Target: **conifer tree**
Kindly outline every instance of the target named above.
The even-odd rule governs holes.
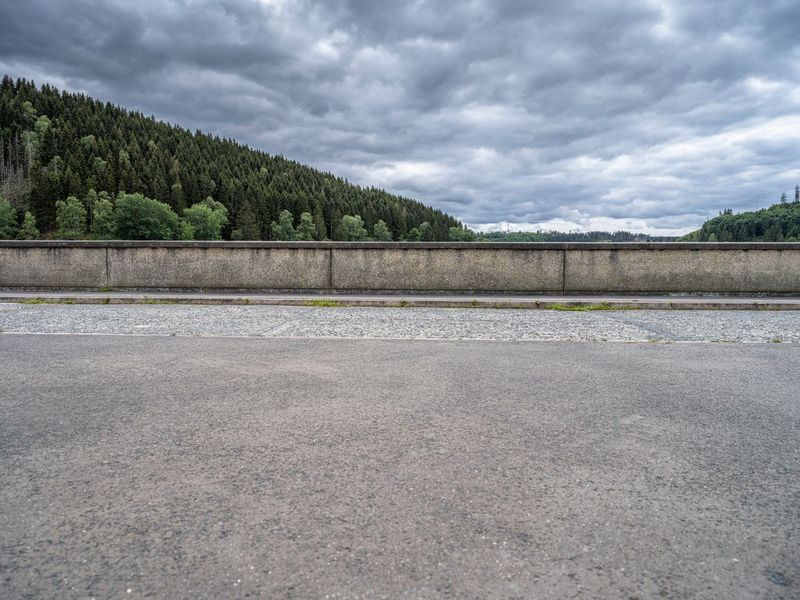
[[[36,226],[35,217],[28,211],[26,211],[24,217],[23,222],[19,229],[17,236],[17,239],[24,240],[30,240],[39,239],[40,233]]]
[[[4,77],[0,89],[0,191],[16,209],[27,208],[44,234],[56,230],[56,203],[71,195],[85,200],[89,224],[93,234],[94,202],[91,191],[136,194],[167,204],[179,214],[211,195],[235,218],[230,235],[245,239],[271,238],[271,222],[279,222],[282,210],[295,214],[310,213],[314,226],[313,239],[334,238],[344,215],[358,215],[374,234],[374,224],[382,220],[394,239],[400,239],[423,222],[430,222],[432,239],[447,239],[449,227],[461,226],[455,218],[413,200],[372,188],[363,188],[285,158],[248,148],[231,140],[189,131],[79,94],[63,93],[51,86],[36,87],[32,82]]]
[[[15,239],[17,232],[17,216],[16,212],[9,202],[0,196],[0,239]]]

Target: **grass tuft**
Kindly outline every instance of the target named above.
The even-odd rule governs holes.
[[[20,302],[22,304],[29,304],[33,305],[44,304],[75,304],[75,300],[70,298],[51,298],[53,299],[38,297],[33,298],[25,299]]]
[[[594,311],[617,310],[617,308],[613,307],[607,302],[597,304],[566,305],[559,303],[545,305],[544,308],[548,310],[581,312]]]
[[[315,300],[311,300],[305,303],[306,306],[319,307],[341,307],[345,305],[337,301],[326,299],[317,299]]]

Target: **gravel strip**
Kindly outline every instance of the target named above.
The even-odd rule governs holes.
[[[615,311],[569,312],[537,310],[403,308],[329,308],[284,306],[107,305],[44,305],[0,304],[0,331],[7,333],[36,333],[262,337],[410,339],[473,339],[551,341],[561,340],[608,341],[707,341],[800,343],[800,312],[732,311]]]

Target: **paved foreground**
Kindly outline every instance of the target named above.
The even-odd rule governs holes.
[[[421,597],[798,598],[800,589],[800,346],[789,344],[637,344],[14,335],[0,334],[0,598],[30,598]]]
[[[800,343],[800,311],[612,310],[569,312],[550,310],[413,308],[380,308],[271,306],[115,305],[13,304],[0,304],[0,332],[17,333],[99,334],[297,338],[448,339],[553,341],[563,340],[683,342],[687,341]]]

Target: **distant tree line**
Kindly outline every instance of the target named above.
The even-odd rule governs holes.
[[[731,209],[725,209],[717,216],[704,223],[700,229],[681,238],[690,241],[729,242],[745,241],[792,242],[800,241],[800,186],[795,186],[794,197],[791,202],[784,192],[777,203],[765,209],[734,214]]]
[[[28,218],[27,235],[32,235],[31,222],[43,237],[60,236],[66,232],[79,237],[132,236],[153,235],[157,230],[166,238],[273,240],[275,235],[286,236],[286,211],[291,215],[294,235],[317,240],[365,238],[403,240],[414,239],[449,240],[451,228],[462,229],[461,222],[441,211],[376,188],[364,188],[290,160],[248,148],[232,140],[186,130],[80,94],[62,92],[47,84],[38,89],[33,82],[5,76],[0,84],[0,195],[9,203],[16,219],[14,230],[17,236]],[[152,224],[135,228],[125,220],[137,215]],[[86,213],[83,227],[78,203]],[[361,220],[363,231],[354,222],[355,217]]]
[[[676,237],[664,236],[653,236],[646,234],[623,231],[610,232],[602,231],[577,232],[541,231],[533,232],[490,232],[477,234],[473,237],[478,241],[527,242],[647,242],[674,241]]]

